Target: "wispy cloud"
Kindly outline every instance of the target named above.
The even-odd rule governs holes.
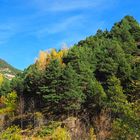
[[[101,10],[103,8],[107,7],[111,4],[112,4],[117,1],[115,0],[88,0],[74,0],[70,1],[66,0],[32,0],[32,4],[41,10],[44,11],[59,12],[76,10],[93,8],[99,8]]]
[[[72,16],[62,20],[62,21],[56,23],[52,25],[45,27],[44,27],[40,29],[36,32],[37,36],[40,37],[44,36],[46,34],[54,34],[62,32],[64,32],[64,31],[69,29],[73,27],[73,26],[77,27],[78,26],[82,26],[82,21],[84,17],[83,15],[78,15],[76,16]]]
[[[66,0],[31,0],[26,3],[24,3],[26,0],[22,0],[25,1],[23,2],[24,4],[22,5],[18,3],[22,10],[26,10],[26,8],[37,8],[38,10],[28,14],[27,13],[22,15],[13,17],[9,20],[11,22],[8,22],[0,23],[0,43],[2,43],[6,42],[10,39],[17,34],[22,34],[20,35],[26,34],[26,36],[30,35],[37,36],[38,38],[46,36],[46,34],[49,35],[55,34],[70,30],[70,29],[74,30],[78,30],[80,27],[83,28],[84,22],[88,16],[81,13],[80,14],[79,16],[71,13],[70,17],[68,14],[65,18],[62,16],[60,16],[59,20],[54,23],[52,23],[50,19],[50,21],[42,21],[42,18],[50,17],[49,15],[45,15],[43,16],[44,13],[53,12],[57,12],[55,13],[62,12],[62,14],[63,14],[68,11],[79,10],[84,10],[83,9],[87,10],[92,8],[92,11],[97,11],[97,9],[102,9],[117,1],[115,0],[74,0],[70,1]],[[40,21],[40,25],[36,22]],[[17,5],[18,9],[19,11],[19,7]],[[45,22],[47,22],[46,24],[45,26]],[[43,12],[38,12],[41,11]]]
[[[9,22],[0,23],[0,43],[4,43],[11,39],[14,35],[20,34],[22,37],[25,33],[26,36],[36,36],[39,38],[45,37],[47,35],[53,35],[58,33],[71,32],[76,32],[76,30],[80,29],[84,29],[84,25],[89,15],[85,13],[80,13],[79,15],[73,14],[72,10],[83,10],[83,9],[87,10],[92,8],[92,11],[97,11],[97,9],[102,9],[107,6],[109,6],[115,2],[116,2],[116,0],[110,1],[112,0],[74,0],[70,1],[66,0],[32,0],[25,3],[24,3],[22,9],[26,10],[28,4],[28,8],[32,7],[31,6],[38,8],[38,10],[42,10],[43,12],[39,13],[35,10],[35,11],[28,14],[27,13],[19,16],[12,17],[9,21]],[[61,16],[57,19],[55,23],[50,20],[50,21],[45,20],[43,21],[42,19],[47,17],[51,19],[49,15],[44,15],[42,18],[43,13],[47,12],[56,12],[57,15],[58,16],[57,12],[62,12],[63,16],[65,12],[69,11],[72,12],[71,13],[71,14],[64,17],[60,15]],[[25,2],[27,0],[22,0]],[[21,6],[20,3],[19,6]],[[41,24],[38,23],[40,22]]]

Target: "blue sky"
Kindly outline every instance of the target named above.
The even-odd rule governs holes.
[[[17,68],[23,69],[33,63],[38,55],[40,50],[47,50],[51,48],[55,48],[57,49],[62,48],[66,43],[68,47],[76,43],[80,40],[85,38],[96,33],[97,29],[110,29],[114,22],[118,21],[126,15],[131,15],[135,17],[140,22],[140,0],[78,0],[19,0],[0,0],[0,57]]]

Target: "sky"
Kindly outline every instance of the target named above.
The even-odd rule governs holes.
[[[86,38],[87,36],[94,35],[98,29],[106,30],[105,29],[110,30],[114,23],[121,20],[125,15],[129,15],[134,16],[140,23],[140,0],[0,0],[0,57],[15,67],[22,70],[27,67],[31,64],[35,62],[35,60],[38,56],[40,50],[47,50],[51,48],[59,49],[66,45],[69,47],[73,45],[79,41]]]

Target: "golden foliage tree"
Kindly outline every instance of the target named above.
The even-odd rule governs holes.
[[[37,68],[40,70],[45,70],[45,68],[49,65],[51,60],[57,60],[61,63],[60,64],[64,65],[63,62],[62,58],[65,56],[66,56],[67,52],[68,49],[65,48],[57,52],[56,49],[52,49],[49,51],[44,52],[46,51],[40,51],[39,57],[38,58],[36,62]]]

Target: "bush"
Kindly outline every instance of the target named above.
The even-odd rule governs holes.
[[[46,126],[42,126],[38,131],[35,136],[42,137],[48,136],[49,134],[49,136],[52,135],[56,128],[60,126],[61,124],[61,122],[57,122],[53,121],[51,122]]]
[[[12,126],[10,127],[9,127],[4,131],[0,134],[0,139],[3,140],[22,140],[22,138],[20,134],[21,131],[20,128],[19,128],[16,126]]]
[[[67,128],[64,128],[58,127],[54,132],[52,135],[52,140],[71,140],[70,135],[66,129]]]
[[[139,140],[139,138],[140,138],[138,133],[137,132],[137,128],[133,129],[133,128],[129,126],[129,124],[124,122],[124,121],[120,119],[116,119],[113,123],[112,127],[112,131],[111,140]]]

